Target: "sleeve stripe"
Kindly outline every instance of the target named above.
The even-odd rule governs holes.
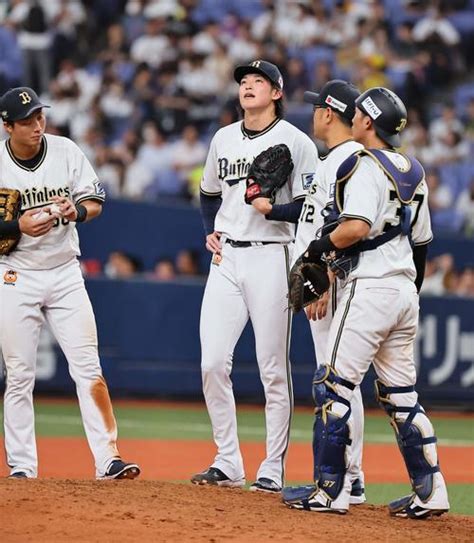
[[[340,216],[341,218],[350,219],[356,219],[361,220],[365,222],[370,226],[372,226],[372,222],[368,219],[367,218],[362,216],[345,214],[341,214]]]
[[[214,197],[216,197],[221,196],[222,192],[222,191],[213,192],[205,191],[201,186],[200,191],[201,193],[207,196]]]
[[[105,198],[95,195],[88,195],[80,198],[73,203],[78,204],[86,200],[90,200],[97,201],[100,203],[104,203],[105,202]]]
[[[297,196],[293,198],[294,203],[295,202],[300,200],[304,200],[306,196],[306,194],[302,194],[302,195]]]
[[[414,242],[415,247],[416,246],[420,246],[429,244],[433,239],[433,236],[431,236],[428,240],[419,242]]]

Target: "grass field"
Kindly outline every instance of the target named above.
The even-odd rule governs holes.
[[[208,415],[203,405],[179,404],[122,403],[116,401],[115,410],[121,438],[181,440],[212,440],[212,435]],[[84,435],[79,410],[75,402],[54,402],[40,400],[36,401],[36,428],[38,437],[74,437]],[[474,418],[464,416],[456,417],[452,415],[448,417],[435,415],[431,416],[441,446],[474,447]],[[241,441],[263,441],[265,437],[263,410],[244,407],[239,412],[239,433]],[[365,443],[393,443],[396,448],[393,433],[384,414],[369,412],[366,417],[365,428]],[[449,484],[451,512],[474,515],[474,484]],[[408,492],[408,484],[367,484],[367,494],[371,503],[385,503],[396,496],[400,496]],[[292,440],[310,444],[312,436],[312,412],[308,409],[295,411],[292,427]],[[467,474],[474,471],[474,457],[465,468]],[[302,481],[287,481],[291,484]]]

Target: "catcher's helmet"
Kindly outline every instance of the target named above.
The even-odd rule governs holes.
[[[357,98],[355,104],[363,113],[369,116],[372,120],[376,134],[385,142],[394,147],[399,147],[401,146],[399,133],[405,128],[407,120],[407,113],[406,108],[402,101],[395,93],[388,89],[383,87],[375,87],[366,91]]]

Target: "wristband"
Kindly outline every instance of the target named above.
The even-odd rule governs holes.
[[[75,222],[79,223],[85,221],[87,217],[87,209],[84,205],[80,204],[76,204],[75,206],[77,213],[77,217]]]

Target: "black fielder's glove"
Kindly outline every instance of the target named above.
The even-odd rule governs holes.
[[[284,144],[278,144],[263,151],[255,158],[249,169],[246,182],[247,186],[245,196],[245,202],[250,205],[254,199],[261,197],[269,198],[272,203],[278,190],[286,183],[294,167],[289,148]]]
[[[322,258],[321,254],[318,260],[306,261],[304,254],[297,259],[290,272],[289,287],[289,305],[295,314],[305,307],[318,299],[329,289],[330,283],[326,263]]]
[[[3,221],[7,222],[15,220],[19,218],[21,207],[21,194],[18,190],[5,188],[0,188],[0,221]],[[0,238],[0,255],[7,255],[14,250],[18,243],[21,236],[21,234],[10,237],[6,237]]]

